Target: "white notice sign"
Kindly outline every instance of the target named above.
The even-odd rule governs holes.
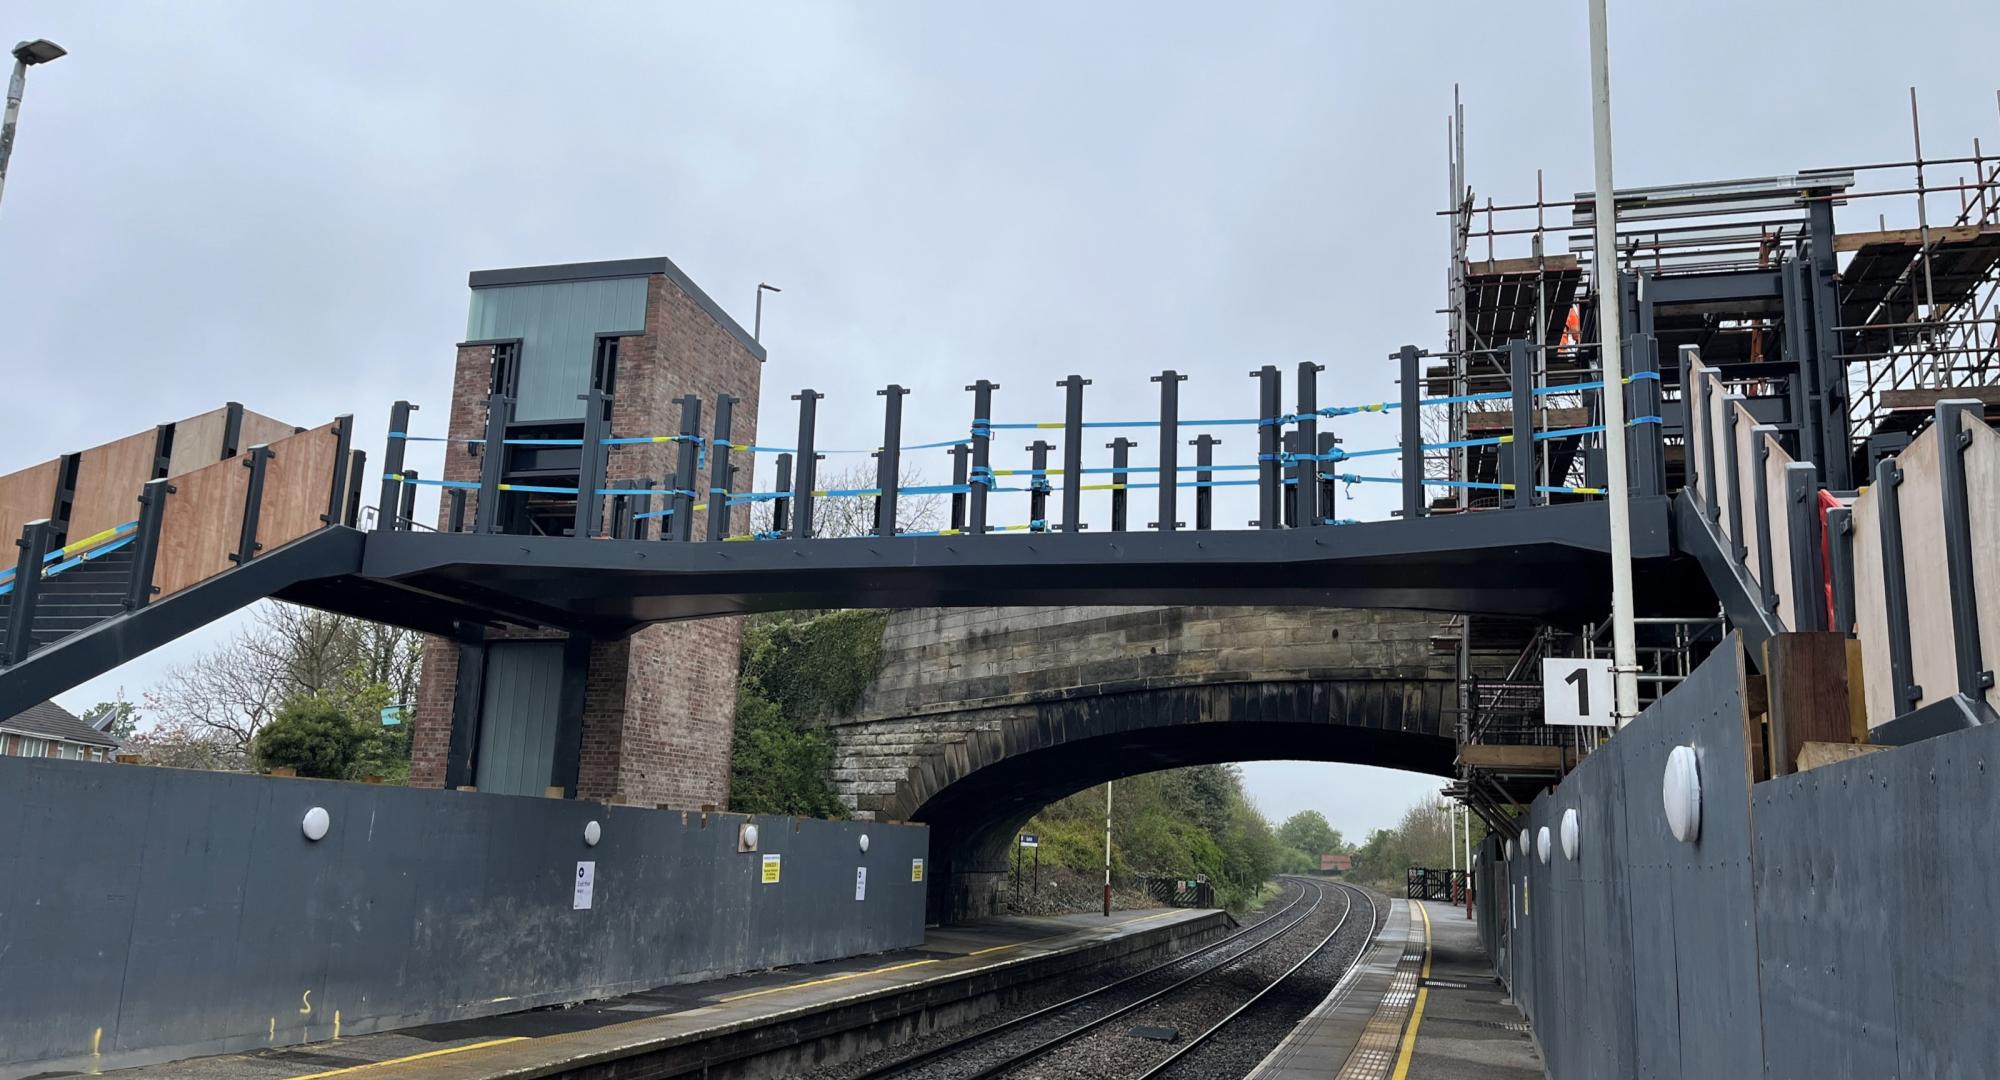
[[[854,900],[859,901],[865,900],[867,881],[867,867],[857,867]]]
[[[594,861],[579,861],[576,865],[573,898],[573,910],[586,910],[591,908],[594,888],[595,865]]]
[[[1544,723],[1551,725],[1614,727],[1614,692],[1610,659],[1559,658],[1553,657],[1543,659]]]

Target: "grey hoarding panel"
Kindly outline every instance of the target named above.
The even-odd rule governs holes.
[[[738,816],[672,812],[569,801],[0,757],[0,1015],[0,1078],[55,1068],[110,1067],[196,1054],[326,1038],[338,1009],[345,1034],[598,997],[729,972],[907,947],[922,940],[923,885],[907,881],[910,860],[927,854],[923,827],[759,817],[761,853],[737,853]],[[573,907],[576,863],[597,864],[591,908]],[[323,841],[307,841],[299,824],[313,806],[326,808],[333,824]],[[763,852],[782,855],[780,883],[765,886],[757,874]],[[866,900],[853,900],[855,868],[871,867]],[[600,821],[602,842],[586,846],[583,826]],[[88,1057],[99,1028],[102,1059]]]
[[[2000,888],[2000,862],[1993,858],[1992,826],[2000,817],[2000,728],[1987,725],[1758,784],[1755,809],[1758,831],[1758,926],[1770,1078],[1985,1077],[2000,1063],[2000,1030],[1992,1011],[2000,996],[2000,931],[1989,902]]]

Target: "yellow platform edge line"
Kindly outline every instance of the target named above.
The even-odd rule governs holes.
[[[290,1078],[290,1080],[315,1080],[413,1061],[454,1054],[491,1046],[527,1040],[527,1036],[512,1036],[479,1042],[331,1070],[306,1074]]]
[[[1392,1074],[1392,1080],[1406,1080],[1410,1069],[1418,1032],[1426,1005],[1428,988],[1424,984],[1428,979],[1432,964],[1432,936],[1431,921],[1422,901],[1409,901],[1421,915],[1424,926],[1424,958],[1419,978],[1419,984],[1395,1068]]]
[[[744,1000],[779,992],[796,990],[839,982],[870,975],[896,971],[937,963],[938,959],[932,958],[848,973],[800,983],[782,985],[716,999],[717,1003],[727,1003]]]

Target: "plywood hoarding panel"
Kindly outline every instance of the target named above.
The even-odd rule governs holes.
[[[162,598],[234,566],[230,556],[239,545],[244,503],[249,475],[241,460],[233,459],[212,464],[174,479],[175,493],[167,498],[154,580]]]
[[[52,512],[59,462],[52,460],[0,477],[0,539],[1,565],[12,568],[17,550],[11,542],[21,537],[24,526],[31,521],[48,518]]]
[[[222,407],[175,423],[174,444],[170,455],[168,476],[172,477],[186,474],[221,460],[221,452],[227,425],[227,409]]]
[[[332,423],[270,443],[273,455],[267,465],[257,536],[262,549],[268,551],[326,526],[322,516],[328,512],[333,472],[338,454],[338,438]]]
[[[156,429],[136,434],[81,452],[68,534],[72,538],[82,538],[136,519],[138,515],[138,497],[145,483],[152,479],[159,436]]]

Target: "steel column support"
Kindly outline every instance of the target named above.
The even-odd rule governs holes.
[[[1531,508],[1540,501],[1536,490],[1537,446],[1534,436],[1535,403],[1533,365],[1533,346],[1526,339],[1514,339],[1507,343],[1511,398],[1511,442],[1503,457],[1511,465],[1500,479],[1513,484],[1513,490],[1506,504],[1516,508]]]
[[[1177,499],[1178,493],[1178,385],[1187,378],[1170,368],[1152,378],[1160,387],[1160,442],[1158,459],[1157,518],[1152,527],[1164,532],[1172,532],[1179,528]],[[1206,489],[1197,489],[1197,504],[1204,507]]]
[[[883,442],[877,454],[877,487],[881,494],[877,503],[876,535],[895,536],[897,532],[898,489],[900,485],[900,448],[903,398],[909,391],[896,383],[876,393],[884,398],[884,429]]]
[[[1876,494],[1884,589],[1886,633],[1889,654],[1892,702],[1898,716],[1911,710],[1924,698],[1923,687],[1914,684],[1908,591],[1898,488],[1905,477],[1893,457],[1883,457],[1876,465],[1874,490]]]
[[[1424,456],[1422,442],[1420,406],[1422,391],[1419,350],[1414,346],[1403,346],[1399,352],[1402,492],[1402,515],[1405,520],[1413,520],[1426,514],[1423,504],[1424,480]]]
[[[485,435],[481,456],[479,497],[475,511],[475,532],[492,533],[500,531],[500,486],[504,476],[506,453],[505,439],[508,425],[513,416],[514,400],[496,392],[489,397]],[[385,499],[378,509],[381,515],[394,516],[396,504],[392,494],[385,489]],[[400,472],[400,455],[397,461],[398,468],[390,472]]]
[[[1983,701],[1986,690],[1994,686],[1994,672],[1986,666],[1982,653],[1974,567],[1974,557],[1965,455],[1972,445],[1972,432],[1966,428],[1966,417],[1980,417],[1984,405],[1976,400],[1946,400],[1934,406],[1934,425],[1937,431],[1946,568],[1949,580],[1957,692],[1974,701]]]
[[[1777,428],[1767,425],[1756,425],[1752,430],[1754,461],[1752,484],[1755,507],[1755,542],[1758,559],[1757,578],[1763,609],[1774,613],[1777,609],[1777,595],[1772,556],[1773,542],[1767,465],[1769,461],[1771,441],[1767,436],[1776,436]]]
[[[1808,297],[1811,288],[1812,272],[1809,257],[1794,257],[1785,261],[1780,272],[1783,317],[1785,321],[1784,358],[1794,362],[1796,371],[1790,380],[1791,418],[1800,428],[1800,453],[1816,462],[1823,460],[1825,445],[1821,426],[1817,384],[1813,374],[1818,368],[1814,358],[1811,307]]]
[[[1035,532],[1046,531],[1048,496],[1050,488],[1047,473],[1049,451],[1054,448],[1044,440],[1038,439],[1027,448],[1031,452],[1030,514],[1029,530]]]
[[[708,520],[705,538],[711,541],[721,540],[730,535],[730,498],[736,484],[732,456],[733,407],[739,400],[730,394],[722,394],[717,397],[713,434],[710,444],[710,482],[706,497]]]
[[[1195,529],[1205,531],[1212,528],[1213,480],[1214,473],[1212,469],[1214,448],[1221,440],[1205,432],[1189,442],[1196,447]]]
[[[42,584],[42,570],[49,553],[57,547],[55,524],[46,518],[27,523],[20,538],[16,542],[19,549],[7,617],[7,634],[5,642],[0,644],[0,667],[17,663],[35,650],[32,634],[34,617]]]
[[[1316,376],[1325,366],[1306,361],[1298,363],[1296,393],[1298,476],[1296,488],[1296,519],[1301,527],[1315,527],[1321,525],[1323,516],[1319,505],[1319,486],[1317,479],[1321,463],[1316,460],[1318,439],[1318,414]]]
[[[1111,530],[1121,532],[1127,529],[1127,485],[1129,478],[1129,450],[1138,444],[1123,436],[1119,436],[1105,446],[1112,449]]]
[[[1280,460],[1282,427],[1278,420],[1282,409],[1281,373],[1275,366],[1266,365],[1248,374],[1259,381],[1258,518],[1256,524],[1261,529],[1276,529],[1282,527],[1282,469]]]
[[[771,500],[773,506],[771,525],[772,532],[783,536],[789,533],[790,505],[792,499],[789,495],[793,477],[793,454],[786,453],[777,455],[775,463],[776,474],[773,491],[785,494]]]
[[[674,513],[668,516],[673,540],[691,541],[697,493],[700,486],[701,437],[700,432],[702,401],[697,395],[689,394],[679,398],[680,428],[677,441],[676,474],[679,479],[676,494],[671,497]]]
[[[1825,519],[1831,562],[1829,576],[1833,590],[1833,630],[1847,635],[1855,631],[1855,582],[1853,526],[1851,508],[1827,508]]]
[[[166,500],[176,490],[169,480],[159,479],[146,483],[138,497],[140,508],[133,544],[134,552],[132,573],[123,603],[126,610],[136,610],[148,604],[154,592],[153,579],[157,561]]]
[[[1839,358],[1838,325],[1837,271],[1833,203],[1830,199],[1813,199],[1807,203],[1808,217],[1807,243],[1811,261],[1812,353],[1811,405],[1817,407],[1817,423],[1822,451],[1819,460],[1827,486],[1838,491],[1853,488],[1845,361]]]
[[[275,456],[269,446],[261,444],[250,448],[242,463],[249,471],[238,547],[230,560],[240,565],[253,559],[262,546],[257,540],[264,484],[268,463]],[[414,498],[414,484],[405,486],[405,500]]]
[[[992,392],[999,387],[990,381],[982,379],[965,388],[974,394],[974,416],[970,434],[971,459],[968,498],[968,531],[975,536],[987,532],[987,501],[993,481],[990,466]]]
[[[793,397],[799,404],[799,427],[796,447],[797,461],[791,509],[791,538],[796,539],[811,539],[813,526],[813,493],[815,486],[817,456],[815,444],[816,403],[823,395],[811,389],[805,389]]]
[[[1664,422],[1661,412],[1662,393],[1657,339],[1648,333],[1635,335],[1630,340],[1628,366],[1631,381],[1629,399],[1632,406],[1628,413],[1632,421],[1637,421],[1632,436],[1632,491],[1635,496],[1659,495],[1665,491]]]
[[[377,528],[394,530],[397,526],[394,520],[393,508],[398,505],[398,494],[404,462],[410,416],[418,407],[407,401],[398,400],[392,407],[384,458],[384,471],[378,502]]]
[[[1825,576],[1821,564],[1822,553],[1817,468],[1810,463],[1794,462],[1787,466],[1784,473],[1788,552],[1791,579],[1787,586],[1791,593],[1794,625],[1787,628],[1795,632],[1825,631],[1826,613]]]
[[[1081,532],[1082,457],[1083,389],[1092,381],[1073,374],[1056,384],[1065,390],[1065,418],[1064,423],[1062,508],[1063,512],[1063,531],[1071,533]]]

